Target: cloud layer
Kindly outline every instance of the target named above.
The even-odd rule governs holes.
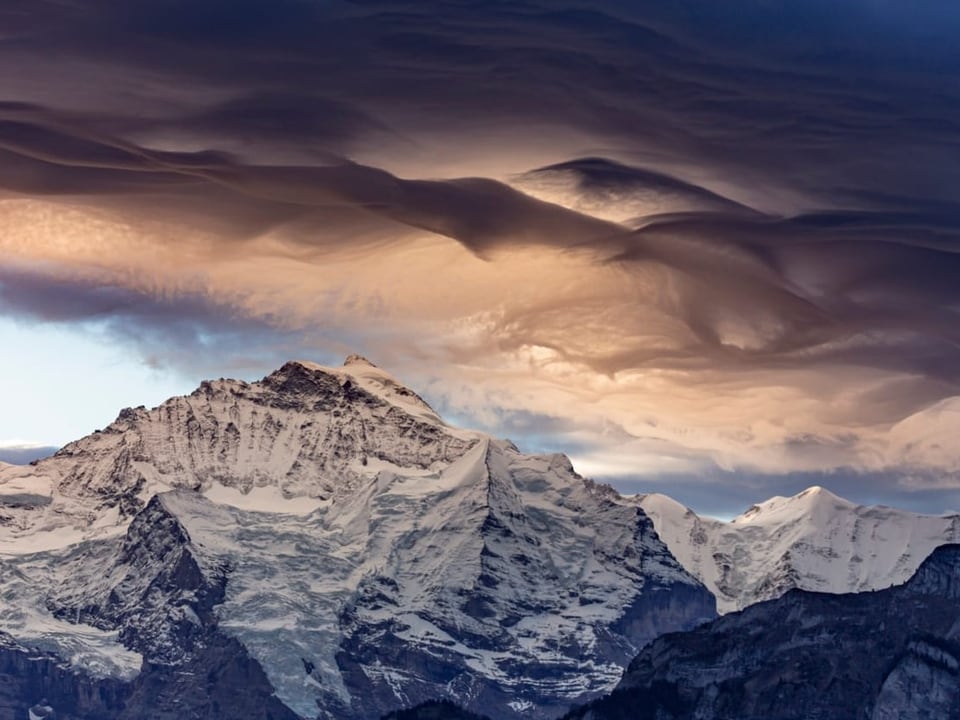
[[[960,12],[930,2],[909,12],[881,0],[780,5],[748,0],[734,12],[697,3],[568,2],[464,3],[151,0],[135,4],[92,0],[7,2],[0,14],[0,308],[16,318],[99,329],[154,364],[178,364],[191,373],[256,372],[297,353],[325,359],[350,349],[367,352],[465,420],[545,446],[567,443],[595,475],[651,477],[671,473],[729,484],[731,475],[771,478],[821,472],[870,474],[877,487],[945,491],[960,485],[960,458],[948,447],[960,391],[960,57],[955,42]]]

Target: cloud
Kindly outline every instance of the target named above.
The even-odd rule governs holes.
[[[163,367],[175,366],[202,369],[208,373],[223,370],[241,371],[279,362],[310,347],[298,334],[284,328],[274,319],[238,312],[237,305],[221,302],[202,291],[168,291],[152,293],[134,289],[103,276],[84,275],[68,269],[47,266],[42,269],[0,268],[0,310],[4,316],[32,323],[47,323],[75,327],[110,342],[132,347],[147,364]]]
[[[0,463],[5,463],[17,465],[25,465],[36,460],[50,456],[59,448],[50,446],[10,445],[0,446]]]
[[[449,3],[188,2],[152,0],[131,6],[103,0],[66,3],[16,2],[5,8],[0,63],[0,299],[8,315],[95,330],[155,361],[206,371],[212,351],[228,366],[266,369],[284,356],[364,351],[426,391],[447,410],[547,447],[561,437],[593,465],[627,477],[631,462],[647,476],[663,473],[748,473],[757,478],[844,470],[890,489],[933,472],[954,483],[955,464],[938,437],[960,388],[960,94],[955,83],[960,13],[944,6],[904,9],[881,0],[783,5],[747,0],[736,11],[691,2]]]
[[[559,203],[585,213],[612,221],[641,226],[649,222],[648,217],[669,213],[714,211],[753,216],[757,214],[754,210],[695,184],[674,178],[667,174],[630,166],[599,157],[587,157],[542,167],[514,178],[512,182],[526,192],[538,198]]]
[[[377,168],[341,161],[330,164],[287,166],[245,164],[221,153],[154,151],[121,140],[66,130],[63,120],[46,119],[49,125],[34,121],[10,120],[0,122],[0,151],[5,154],[0,186],[22,194],[65,196],[104,195],[113,203],[137,212],[152,204],[156,195],[167,202],[164,210],[196,212],[195,199],[202,195],[208,215],[220,214],[250,222],[251,204],[261,215],[260,229],[309,216],[318,224],[329,214],[352,212],[453,238],[479,254],[502,244],[537,244],[570,245],[619,231],[617,226],[523,194],[502,183],[487,178],[460,178],[448,180],[405,180]]]

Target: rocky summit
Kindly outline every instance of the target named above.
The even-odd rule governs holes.
[[[0,717],[21,717],[39,695],[46,696],[61,718],[370,718],[430,701],[446,700],[492,718],[548,718],[610,690],[639,649],[663,633],[689,628],[716,615],[714,599],[672,556],[642,509],[607,487],[579,477],[563,455],[526,455],[504,440],[448,426],[418,395],[363,358],[351,357],[342,369],[291,362],[258,382],[215,380],[153,409],[125,409],[113,424],[28,467],[0,466],[0,571],[3,642],[0,648]]]

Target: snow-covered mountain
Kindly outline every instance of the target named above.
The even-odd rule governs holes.
[[[714,598],[671,555],[638,505],[577,475],[563,455],[527,456],[508,442],[447,426],[422,399],[364,359],[351,357],[342,369],[292,362],[257,383],[217,380],[153,409],[124,409],[114,424],[29,467],[0,466],[0,622],[19,653],[47,653],[85,681],[58,685],[61,716],[111,718],[176,716],[178,707],[210,717],[231,717],[242,683],[248,717],[286,717],[272,704],[278,700],[301,717],[367,718],[433,698],[446,698],[494,717],[549,717],[612,686],[640,647],[663,632],[688,628],[714,615]],[[90,685],[112,682],[111,699],[84,715]]]
[[[632,498],[654,522],[657,532],[683,566],[714,592],[720,613],[742,609],[757,602],[777,597],[794,588],[833,593],[846,593],[880,589],[906,582],[936,546],[960,540],[960,514],[922,515],[889,507],[856,505],[820,487],[812,487],[792,497],[775,497],[754,506],[728,523],[700,516],[671,498],[658,494],[639,495]]]
[[[302,507],[351,493],[358,484],[383,468],[402,467],[420,472],[435,469],[461,456],[480,436],[446,426],[420,397],[362,358],[353,355],[342,369],[324,369],[309,363],[289,363],[257,384],[231,380],[205,382],[189,396],[174,398],[153,409],[124,409],[110,427],[73,443],[32,466],[0,468],[0,496],[18,521],[0,528],[0,543],[27,536],[36,550],[37,532],[58,531],[44,541],[57,546],[89,535],[91,522],[108,532],[140,510],[155,493],[186,487],[262,509],[267,496],[304,499]],[[29,512],[17,512],[17,506],[27,507]]]

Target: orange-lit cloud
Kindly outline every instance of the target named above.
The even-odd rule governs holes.
[[[10,316],[98,329],[157,365],[178,364],[202,375],[264,369],[291,356],[365,352],[465,420],[575,448],[585,471],[619,476],[743,471],[766,475],[844,470],[890,474],[952,488],[960,468],[949,444],[960,390],[960,187],[956,118],[960,95],[936,83],[938,64],[955,60],[945,38],[931,37],[924,52],[910,38],[929,31],[904,19],[896,33],[876,4],[858,1],[830,16],[794,9],[796,26],[813,25],[837,56],[809,57],[783,19],[758,2],[743,10],[769,31],[755,34],[730,18],[606,1],[559,10],[536,2],[517,10],[448,7],[428,13],[413,2],[328,7],[295,1],[190,4],[168,0],[120,12],[112,2],[24,6],[0,42],[0,79],[11,95],[0,99],[0,306]]]

